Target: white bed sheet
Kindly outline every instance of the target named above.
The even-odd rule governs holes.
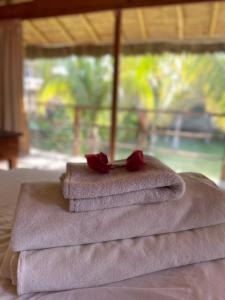
[[[102,287],[74,290],[61,292],[28,294],[18,297],[16,293],[16,288],[11,285],[10,281],[0,278],[0,300],[13,300],[15,299],[24,300],[28,299],[35,300],[39,299],[44,300],[74,299],[79,300],[99,300],[112,299],[123,300],[127,299],[148,300],[225,300],[225,259],[206,263],[202,263],[180,268],[172,269],[123,281]],[[9,242],[10,236],[10,231],[16,204],[16,200],[21,182],[51,180],[58,180],[60,172],[18,169],[11,171],[0,171],[0,263]]]

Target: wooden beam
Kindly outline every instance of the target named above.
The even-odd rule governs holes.
[[[178,33],[178,37],[179,39],[183,39],[184,37],[184,14],[183,9],[181,5],[177,5],[176,7],[177,15],[177,21]]]
[[[60,29],[67,38],[70,43],[74,44],[74,42],[76,42],[75,38],[73,36],[66,27],[65,25],[59,17],[58,17],[54,19],[56,20],[56,22],[58,25]]]
[[[223,183],[225,183],[225,148],[224,146],[224,151],[222,163],[221,176],[221,178],[220,178]]]
[[[34,0],[0,0],[0,6],[9,5],[20,4],[18,3],[22,4],[20,3],[30,2]]]
[[[124,28],[125,26],[123,25],[123,21],[121,24],[121,33],[120,31],[121,38],[121,42],[122,44],[126,42],[127,38],[126,33],[125,35]],[[110,13],[109,24],[112,24],[112,29],[113,27],[113,26],[115,18],[115,11],[111,11]],[[113,33],[112,35],[112,44],[113,42]]]
[[[145,40],[149,37],[148,36],[145,24],[144,19],[143,13],[141,9],[137,9],[137,13],[138,19],[139,24],[142,36]]]
[[[154,0],[93,0],[83,1],[85,0],[70,1],[56,0],[34,0],[34,1],[21,4],[13,5],[8,5],[0,7],[0,19],[12,19],[16,18],[25,19],[30,19],[48,17],[58,16],[63,15],[70,15],[98,11],[110,10],[114,10],[126,8],[145,7],[157,6],[177,4],[194,3],[206,2],[205,0],[162,0],[160,1]],[[208,0],[207,2],[213,2],[215,0]],[[222,1],[224,0],[217,0]]]
[[[221,177],[221,181],[224,182],[225,182],[225,162],[222,166]]]
[[[87,15],[82,15],[80,16],[84,25],[84,26],[91,36],[94,42],[97,43],[101,40],[100,39],[96,31],[93,26],[89,20],[86,16]]]
[[[115,18],[114,39],[114,47],[113,51],[114,59],[113,82],[112,95],[112,103],[111,122],[111,126],[110,147],[110,159],[113,160],[115,159],[116,148],[116,144],[117,122],[117,115],[118,101],[119,79],[119,72],[120,58],[121,36],[121,26],[122,12],[119,10],[115,12]]]
[[[213,7],[212,14],[211,22],[209,32],[210,37],[214,36],[215,32],[216,32],[216,28],[218,19],[219,13],[220,4],[218,2],[214,2],[216,3],[213,3]]]
[[[29,26],[30,25],[32,29],[42,42],[46,44],[46,43],[48,44],[50,43],[47,37],[39,28],[34,22],[30,20],[29,22]]]

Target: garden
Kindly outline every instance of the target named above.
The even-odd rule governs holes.
[[[166,53],[158,55],[121,56],[117,138],[117,158],[126,157],[133,149],[140,148],[147,153],[155,155],[177,170],[182,171],[197,171],[202,172],[214,179],[219,179],[224,155],[225,129],[225,55],[221,53],[209,54],[172,54]],[[56,151],[69,154],[82,155],[88,152],[109,151],[109,142],[111,119],[112,59],[110,55],[100,57],[79,57],[73,56],[62,59],[40,59],[25,61],[25,77],[35,80],[39,79],[40,83],[39,87],[35,89],[28,85],[26,89],[26,102],[32,146],[37,148]]]

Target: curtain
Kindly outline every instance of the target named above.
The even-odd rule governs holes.
[[[27,140],[27,134],[24,109],[23,108],[23,54],[22,31],[22,22],[19,20],[9,20],[5,21],[0,21],[0,130],[6,130],[20,132],[24,134],[22,141],[22,145],[24,149],[28,147],[24,145]]]

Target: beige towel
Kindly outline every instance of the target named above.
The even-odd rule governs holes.
[[[21,252],[19,256],[17,275],[17,290],[19,294],[31,292],[50,291],[56,291],[95,286],[114,282],[169,268],[200,262],[223,258],[225,257],[225,224],[224,224],[176,233],[122,240],[87,245],[55,248],[43,250],[25,251]]]
[[[221,190],[211,181],[200,174],[185,173],[181,175],[186,184],[186,192],[181,200],[170,201],[161,203],[118,208],[76,214],[67,212],[67,201],[61,195],[61,188],[59,183],[43,183],[23,184],[20,194],[15,220],[12,231],[12,239],[11,243],[14,251],[29,250],[63,246],[75,245],[98,242],[164,233],[173,232],[223,223],[225,222],[225,193]]]
[[[185,187],[184,183],[180,176],[157,159],[149,156],[145,156],[145,160],[146,164],[143,169],[137,172],[129,172],[123,167],[112,169],[109,174],[99,174],[89,169],[86,164],[82,164],[68,163],[66,173],[62,177],[63,193],[64,197],[71,200],[69,207],[71,211],[81,212],[95,210],[106,209],[116,207],[140,204],[145,204],[179,199],[183,195]]]

